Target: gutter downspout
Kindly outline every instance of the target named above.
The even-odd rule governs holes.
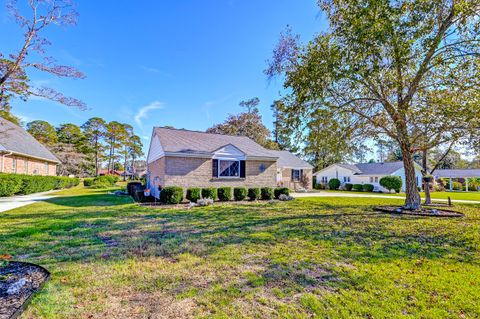
[[[7,153],[3,153],[2,156],[1,171],[2,174],[4,171],[4,166],[5,156],[9,156],[13,154],[13,152],[9,152]]]

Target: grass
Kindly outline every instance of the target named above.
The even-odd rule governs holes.
[[[449,196],[453,200],[463,200],[480,201],[480,192],[471,192],[449,191],[442,192],[431,192],[431,199],[447,199]],[[379,195],[405,197],[405,193],[390,194],[386,193],[359,192],[351,191],[342,191],[324,190],[319,191],[324,192],[339,194],[340,196],[346,193],[350,194]],[[425,192],[421,192],[420,194],[423,199],[425,196]]]
[[[43,290],[36,295],[23,318],[148,318],[152,317],[189,318],[437,318],[479,318],[480,311],[480,205],[457,206],[467,217],[460,219],[423,218],[375,213],[371,208],[374,204],[402,204],[402,199],[360,198],[307,198],[273,204],[259,203],[249,205],[217,204],[211,207],[195,208],[189,210],[140,207],[127,198],[108,195],[101,191],[78,189],[61,192],[64,196],[0,214],[0,253],[9,253],[20,259],[41,264],[52,272],[52,277]]]

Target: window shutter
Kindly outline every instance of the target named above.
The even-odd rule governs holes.
[[[245,160],[241,160],[240,163],[240,178],[245,178],[246,176],[246,162]]]
[[[294,181],[294,169],[291,169],[291,181]]]
[[[303,179],[303,169],[301,169],[300,172],[299,181],[302,181]]]
[[[212,162],[212,177],[218,177],[218,159],[213,159]]]

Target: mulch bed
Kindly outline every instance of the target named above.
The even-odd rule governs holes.
[[[464,217],[464,214],[455,211],[442,209],[433,208],[432,206],[427,206],[430,208],[423,208],[416,210],[407,210],[397,206],[379,206],[374,208],[376,209],[374,210],[386,213],[404,215],[424,216],[431,217]]]
[[[0,265],[0,319],[10,319],[18,317],[26,306],[35,292],[39,290],[42,286],[49,278],[50,274],[47,270],[40,266],[23,262],[10,261],[4,265]]]

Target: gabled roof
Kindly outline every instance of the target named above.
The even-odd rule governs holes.
[[[391,162],[369,163],[364,163],[354,164],[361,173],[356,174],[359,175],[389,175],[404,167],[403,166],[403,162],[399,161],[395,162]]]
[[[351,170],[355,175],[390,175],[399,170],[403,168],[403,161],[399,161],[395,162],[391,162],[369,163],[347,164],[334,164],[330,166],[338,166],[347,169]]]
[[[173,153],[191,155],[208,156],[212,156],[215,151],[230,144],[242,152],[248,157],[269,158],[276,160],[277,156],[273,155],[271,152],[247,137],[207,133],[203,132],[161,127],[155,127],[154,132],[158,137],[164,153]]]
[[[312,165],[296,156],[290,152],[288,151],[282,151],[284,150],[279,151],[273,150],[274,151],[269,151],[273,154],[278,157],[277,163],[277,167],[282,168],[282,167],[289,168],[308,169],[312,169],[313,167]]]
[[[22,128],[5,119],[0,116],[0,151],[5,152],[11,152],[15,154],[39,159],[57,163],[60,162],[49,150]]]

